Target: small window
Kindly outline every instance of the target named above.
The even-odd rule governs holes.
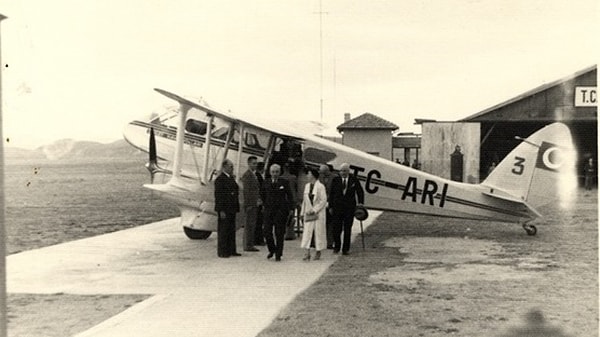
[[[207,123],[193,119],[188,119],[186,123],[185,130],[188,132],[193,133],[199,135],[205,135],[207,131]]]
[[[229,131],[229,126],[224,126],[222,127],[217,129],[213,132],[211,138],[215,139],[219,139],[225,141],[227,138]],[[230,142],[231,147],[232,146],[238,146],[239,142],[239,131],[235,128]]]
[[[249,147],[263,149],[263,148],[260,144],[258,138],[256,134],[246,132],[245,137],[245,145]]]

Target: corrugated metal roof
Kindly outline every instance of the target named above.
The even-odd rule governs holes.
[[[337,127],[338,131],[340,130],[353,129],[374,129],[395,130],[399,127],[395,124],[370,113],[364,113],[364,114],[345,122],[341,124]]]
[[[598,65],[594,65],[577,72],[573,74],[552,82],[542,85],[506,101],[498,104],[479,112],[458,121],[470,121],[478,118],[490,112],[495,111],[501,108],[524,99],[542,92],[546,90],[561,84],[562,83],[571,80],[589,72],[596,70],[597,66]]]

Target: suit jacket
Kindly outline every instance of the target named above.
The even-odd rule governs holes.
[[[294,208],[294,197],[290,188],[288,181],[282,178],[277,179],[274,184],[271,178],[264,180],[265,200],[264,198],[263,203],[265,210],[280,210],[286,213]]]
[[[332,181],[331,192],[329,198],[329,206],[336,210],[355,209],[357,202],[362,205],[364,202],[364,192],[358,179],[353,175],[349,175],[347,179],[347,187],[344,194],[343,181],[340,176],[336,176]]]
[[[218,212],[223,211],[228,213],[232,213],[239,212],[240,207],[239,204],[239,189],[237,184],[235,180],[232,176],[228,177],[225,173],[222,173],[216,178],[215,183],[214,193],[215,197],[215,211]]]
[[[259,183],[259,193],[261,200],[265,200],[264,181],[264,179],[262,175],[257,171],[255,174]]]
[[[255,173],[248,169],[243,175],[241,179],[243,186],[243,197],[244,207],[258,207],[258,200],[260,197],[260,187],[258,179]]]

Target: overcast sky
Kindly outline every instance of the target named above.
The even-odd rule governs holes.
[[[239,114],[256,114],[284,118],[320,120],[319,0],[296,1],[102,0],[93,1],[67,0],[3,0],[0,12],[9,18],[2,23],[2,48],[4,136],[10,138],[9,146],[34,147],[64,138],[104,141],[119,140],[124,124],[171,104],[170,100],[152,91],[155,86],[192,98],[201,97],[214,107]],[[598,1],[516,0],[480,1],[474,0],[323,1],[323,78],[324,122],[334,126],[341,124],[345,111],[354,117],[366,111],[398,124],[403,131],[421,131],[413,125],[415,118],[454,120],[468,116],[540,85],[561,78],[598,62]]]

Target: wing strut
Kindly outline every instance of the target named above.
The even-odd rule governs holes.
[[[209,118],[207,122],[207,126],[206,139],[205,146],[204,161],[202,168],[202,172],[201,181],[204,185],[206,185],[208,181],[207,177],[209,160],[211,141],[212,135],[212,128],[214,119],[214,115],[209,115]]]
[[[226,138],[224,148],[223,155],[220,159],[218,163],[216,163],[217,171],[221,171],[223,162],[227,157],[228,151],[233,138],[234,133],[235,129],[235,123],[230,123],[230,124]]]
[[[176,137],[176,145],[174,157],[173,174],[170,182],[176,184],[181,176],[181,170],[183,153],[183,149],[185,133],[185,123],[187,118],[187,114],[191,107],[186,104],[180,103],[180,112],[178,115],[179,118],[178,123],[178,127]]]
[[[269,140],[264,156],[265,169],[268,173],[270,162],[271,155],[275,146],[276,140],[276,136],[272,134]]]
[[[240,175],[241,162],[243,149],[244,139],[244,130],[245,132],[244,124],[240,124],[239,137],[238,149],[236,161],[237,161],[236,168],[236,174],[235,172],[236,177],[241,178]]]

